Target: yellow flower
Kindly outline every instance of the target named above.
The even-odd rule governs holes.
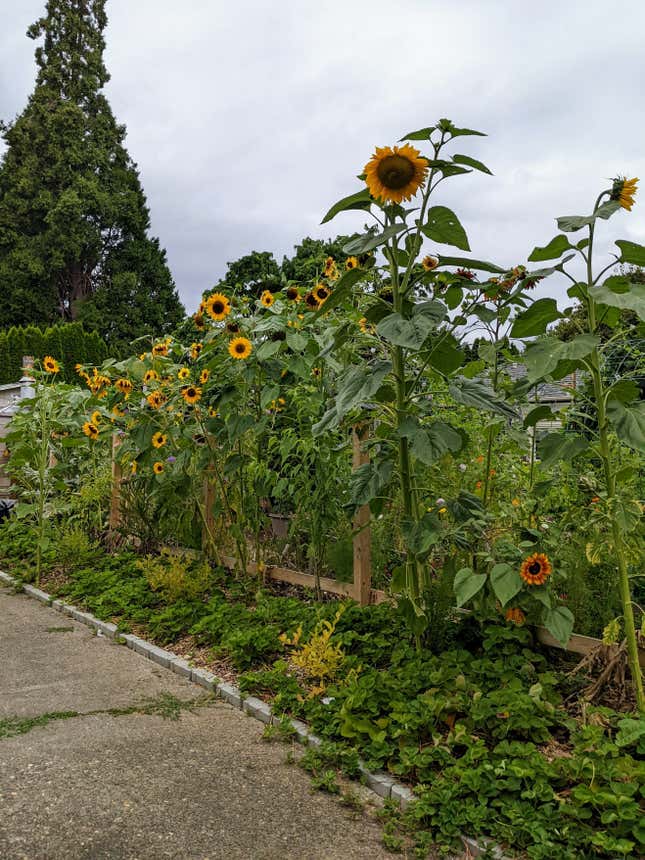
[[[516,497],[514,498],[513,498],[511,502],[512,506],[517,507],[519,507],[521,503],[519,499]]]
[[[231,334],[236,334],[240,332],[240,327],[238,323],[234,321],[229,321],[226,325],[226,331]]]
[[[425,271],[430,271],[436,268],[439,264],[439,260],[435,257],[428,255],[422,259],[421,265]]]
[[[182,380],[186,379],[190,376],[190,372],[188,368],[184,367],[182,367],[178,372],[177,377],[178,375],[178,379]]]
[[[97,410],[92,413],[90,420],[91,423],[97,425],[100,423],[101,417],[102,417],[100,412]]]
[[[218,412],[214,407],[210,406],[208,410],[208,413],[211,418],[214,418],[218,416]]]
[[[91,440],[94,441],[98,440],[99,432],[98,428],[95,424],[86,421],[83,425],[82,429],[84,434]]]
[[[541,585],[545,583],[552,571],[552,567],[547,555],[540,553],[535,553],[523,560],[520,570],[520,576],[528,585]]]
[[[245,359],[249,357],[252,351],[252,347],[251,342],[246,338],[242,337],[238,337],[231,340],[228,347],[229,354],[235,359]]]
[[[273,294],[268,290],[264,290],[261,295],[260,300],[261,303],[264,307],[268,308],[272,306],[275,300]]]
[[[153,470],[156,475],[162,474],[164,470],[164,466],[163,462],[159,461],[156,461],[153,465]]]
[[[199,311],[193,315],[193,320],[195,327],[199,330],[203,330],[205,327],[203,315],[203,312]]]
[[[420,152],[408,144],[400,146],[376,148],[375,153],[365,167],[366,181],[370,194],[375,198],[385,202],[400,203],[413,197],[424,182],[428,169],[427,161],[420,156]]]
[[[208,381],[210,375],[210,371],[208,369],[204,368],[201,372],[199,377],[199,381],[202,385]]]
[[[147,353],[143,352],[145,353],[140,354],[139,357],[140,360],[143,361],[146,359],[147,355]]]
[[[359,267],[359,261],[355,256],[351,256],[346,260],[345,265],[345,269],[348,271]]]
[[[189,404],[194,404],[198,402],[201,397],[201,388],[194,386],[190,385],[183,387],[181,391],[183,399]]]
[[[201,342],[195,342],[191,344],[191,348],[190,352],[192,360],[196,360],[200,354],[202,350],[203,346]]]
[[[131,473],[132,475],[136,474],[137,470],[137,461],[135,460],[134,459],[131,463]]]
[[[438,513],[442,515],[446,514],[447,513],[447,509],[446,507],[442,507],[438,509]]]
[[[53,357],[49,356],[45,356],[43,359],[42,365],[44,369],[47,373],[55,374],[60,371],[60,367],[57,361]]]
[[[325,262],[323,270],[323,275],[330,280],[335,280],[338,278],[338,274],[337,267],[336,263],[332,257],[328,257]]]
[[[154,345],[152,351],[153,356],[167,356],[168,352],[168,345],[165,341]]]
[[[152,443],[153,447],[157,448],[161,448],[166,444],[167,440],[167,436],[162,433],[158,431],[153,434],[152,439]]]
[[[165,401],[165,397],[159,390],[151,392],[146,399],[149,405],[154,409],[158,409]]]
[[[298,301],[300,298],[300,294],[298,288],[295,286],[291,286],[286,289],[285,294],[287,299],[291,301]]]
[[[121,378],[116,380],[115,387],[123,394],[127,396],[131,393],[133,387],[132,383],[129,379],[125,378]]]
[[[311,374],[316,378],[320,378],[322,374],[322,371],[320,367],[318,367],[314,366],[313,368],[312,366]]]
[[[231,309],[230,302],[228,298],[222,294],[218,293],[214,293],[205,301],[205,307],[206,311],[213,320],[217,321],[221,321],[230,313]]]
[[[525,621],[525,614],[520,608],[516,607],[512,607],[506,610],[505,616],[506,620],[511,622],[519,626],[523,625]]]
[[[308,308],[312,310],[316,310],[319,306],[319,302],[313,292],[309,292],[304,296],[304,301]]]
[[[327,299],[330,296],[331,292],[324,284],[320,283],[313,288],[313,294],[317,301],[319,305],[323,304]]]
[[[611,199],[619,202],[620,206],[630,212],[634,203],[634,199],[637,189],[638,178],[627,179],[624,177],[618,177],[613,180],[613,185],[611,195]]]
[[[143,381],[145,385],[152,381],[159,381],[159,374],[155,370],[151,369],[144,374]]]
[[[125,413],[116,405],[114,405],[111,410],[113,415],[118,418],[123,417],[124,417]]]

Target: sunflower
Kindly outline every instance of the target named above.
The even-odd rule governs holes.
[[[152,408],[157,409],[162,406],[165,401],[165,397],[159,390],[151,392],[146,399],[148,403]]]
[[[186,379],[190,376],[190,372],[188,368],[184,367],[182,367],[178,372],[177,377],[178,375],[178,379],[182,380]]]
[[[198,402],[201,397],[201,393],[202,393],[200,388],[192,385],[189,385],[182,388],[181,393],[186,403],[190,404],[194,404]]]
[[[330,296],[331,292],[324,284],[318,283],[313,290],[313,294],[317,301],[319,305],[323,304],[327,299]]]
[[[435,269],[439,264],[439,259],[430,255],[427,255],[422,259],[421,264],[425,271],[431,271]]]
[[[336,280],[338,277],[338,273],[337,266],[335,261],[332,257],[328,257],[325,262],[323,270],[323,275],[330,280]]]
[[[205,327],[203,312],[196,312],[193,316],[193,320],[195,327],[199,330],[203,330]]]
[[[200,354],[202,350],[203,346],[201,342],[195,342],[191,344],[190,353],[192,360],[196,360]]]
[[[221,321],[230,313],[231,309],[230,302],[228,298],[222,294],[218,293],[214,293],[205,301],[205,307],[206,311],[213,320],[217,321]]]
[[[359,267],[359,261],[354,255],[346,259],[345,265],[345,269],[348,271]]]
[[[205,384],[208,380],[210,375],[210,371],[208,369],[204,368],[201,372],[199,378],[200,385],[201,384]]]
[[[150,382],[159,380],[159,374],[155,370],[151,369],[144,374],[143,380],[144,384],[148,384]]]
[[[521,563],[520,574],[521,578],[529,585],[543,585],[552,572],[552,567],[547,555],[540,553],[535,553],[527,558]]]
[[[208,409],[208,413],[211,418],[214,418],[218,416],[218,412],[214,407],[210,406]]]
[[[316,297],[313,292],[310,292],[305,295],[304,300],[305,303],[310,309],[315,310],[318,308],[320,303]]]
[[[311,373],[315,378],[320,378],[322,374],[322,371],[320,367],[316,366],[312,368]]]
[[[287,299],[291,301],[298,301],[300,298],[300,294],[298,288],[295,286],[291,286],[286,289],[285,294]]]
[[[627,179],[624,177],[618,177],[613,180],[613,185],[611,193],[611,200],[618,201],[621,207],[629,211],[631,210],[634,203],[634,198],[637,190],[636,186],[638,182],[638,178]]]
[[[101,413],[97,410],[92,413],[90,420],[91,423],[97,425],[100,423],[101,419]]]
[[[116,380],[115,385],[118,391],[127,396],[131,393],[133,387],[132,383],[129,379],[125,378],[121,378]]]
[[[117,405],[113,405],[111,412],[115,418],[119,418],[124,417],[125,413],[124,411],[120,409]]]
[[[524,624],[526,617],[524,613],[520,608],[516,607],[512,607],[506,610],[505,617],[506,620],[520,626]]]
[[[161,448],[166,444],[167,440],[167,436],[159,431],[158,431],[153,434],[151,441],[153,447],[157,448]]]
[[[156,461],[153,465],[153,470],[156,475],[159,475],[163,473],[165,467],[164,466],[163,462],[159,461]]]
[[[131,475],[135,475],[137,471],[137,462],[138,461],[134,460],[131,463]]]
[[[240,332],[240,327],[238,323],[233,321],[231,321],[226,324],[226,331],[230,334],[236,334]]]
[[[235,359],[245,359],[249,357],[252,351],[252,344],[247,338],[241,337],[236,337],[229,342],[228,349],[229,354]]]
[[[385,202],[400,203],[413,197],[424,182],[428,169],[427,160],[420,156],[420,152],[408,144],[401,147],[377,147],[375,153],[365,167],[366,181],[371,196]]]
[[[271,307],[274,303],[275,299],[273,294],[268,290],[264,290],[260,297],[260,301],[263,306],[267,308]]]
[[[165,341],[154,345],[152,349],[152,356],[168,356],[168,345]]]
[[[53,357],[49,356],[45,356],[42,363],[44,370],[48,373],[55,374],[60,371],[60,367],[57,361]]]
[[[82,429],[84,434],[93,441],[95,441],[98,439],[99,433],[98,427],[92,422],[86,421],[83,425]]]

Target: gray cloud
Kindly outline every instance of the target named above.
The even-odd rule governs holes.
[[[138,164],[151,209],[153,232],[160,237],[182,296],[189,310],[226,269],[226,262],[252,250],[273,250],[278,259],[305,235],[327,236],[360,228],[364,216],[352,212],[321,228],[319,220],[332,202],[360,187],[356,178],[376,145],[392,144],[403,133],[444,117],[487,132],[488,138],[461,138],[454,148],[484,160],[495,176],[472,175],[443,183],[439,201],[455,209],[466,226],[474,255],[510,264],[524,261],[534,245],[546,243],[555,233],[555,215],[588,212],[598,191],[618,172],[645,177],[642,38],[645,27],[645,7],[637,0],[574,0],[568,4],[547,0],[537,6],[524,0],[398,0],[324,0],[318,3],[203,0],[109,0],[106,61],[112,76],[107,92],[118,120],[128,125],[127,148]],[[0,0],[0,117],[9,118],[22,109],[34,82],[33,45],[23,34],[41,12],[45,0]],[[608,253],[613,235],[645,242],[645,208],[640,200],[631,215],[620,213],[601,234],[601,249]],[[554,291],[565,301],[566,281],[540,284],[539,296]]]

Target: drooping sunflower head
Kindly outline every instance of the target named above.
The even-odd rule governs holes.
[[[320,367],[314,366],[311,371],[312,376],[316,378],[320,378],[322,374],[322,371]]]
[[[240,332],[240,327],[238,323],[233,321],[231,321],[226,324],[226,331],[230,334],[236,334]]]
[[[634,199],[637,189],[638,178],[627,179],[624,177],[617,177],[613,180],[613,184],[610,199],[619,202],[620,206],[630,212],[634,203]]]
[[[153,356],[168,356],[168,345],[165,341],[154,345],[152,351]]]
[[[352,256],[346,259],[345,265],[345,269],[348,271],[359,267],[359,262],[357,257]]]
[[[163,473],[165,466],[164,468],[164,463],[160,461],[156,461],[153,465],[153,470],[156,475],[159,475]]]
[[[166,444],[167,440],[167,436],[159,431],[158,431],[153,434],[151,441],[153,446],[158,449],[162,447]]]
[[[221,321],[230,313],[231,307],[229,299],[221,293],[212,293],[205,302],[205,307],[206,311],[211,318],[216,321]]]
[[[95,410],[92,414],[90,420],[91,423],[97,425],[100,423],[101,419],[101,413],[97,410]]]
[[[291,286],[286,289],[285,293],[286,297],[290,301],[298,301],[300,298],[300,294],[298,288],[295,286]]]
[[[181,393],[186,403],[191,404],[191,405],[197,403],[201,397],[201,393],[202,393],[200,388],[192,385],[189,385],[182,388]]]
[[[421,264],[425,271],[431,271],[435,269],[439,264],[439,259],[430,255],[427,255],[422,259]]]
[[[518,607],[510,607],[505,614],[505,619],[510,622],[519,626],[523,625],[526,619],[524,612]]]
[[[314,288],[312,292],[319,305],[323,304],[329,297],[331,293],[330,289],[323,284],[319,282]]]
[[[202,350],[203,346],[201,342],[195,342],[191,344],[190,353],[191,357],[193,360],[197,359],[200,354]]]
[[[547,556],[542,553],[534,553],[522,562],[520,570],[520,576],[528,585],[540,585],[544,584],[552,572],[552,566]]]
[[[200,385],[201,384],[205,384],[208,380],[210,375],[210,371],[206,368],[204,368],[201,372],[199,378]]]
[[[261,295],[260,301],[263,306],[267,308],[271,307],[275,301],[274,295],[268,290],[264,290]]]
[[[95,441],[99,438],[99,430],[97,426],[93,423],[87,420],[82,427],[83,432],[90,440]]]
[[[249,357],[252,351],[252,344],[247,338],[241,337],[235,337],[229,343],[228,350],[230,355],[235,359],[245,359]]]
[[[159,381],[159,375],[154,369],[148,369],[144,375],[143,380],[144,384],[147,384],[153,381]]]
[[[177,377],[178,375],[178,379],[183,380],[189,378],[190,374],[190,370],[186,367],[182,367],[178,372]]]
[[[330,280],[335,280],[338,278],[338,274],[337,265],[333,257],[329,256],[326,260],[323,269],[323,275]]]
[[[129,379],[125,378],[121,378],[116,380],[115,385],[118,391],[127,396],[131,393],[133,387],[132,383]]]
[[[420,156],[420,152],[408,144],[402,146],[386,147],[377,147],[375,153],[365,167],[366,181],[370,194],[383,202],[400,203],[413,197],[424,183],[428,169],[427,160]]]
[[[55,374],[60,371],[60,367],[57,361],[53,357],[49,356],[44,356],[42,363],[43,369],[48,373]]]
[[[165,401],[165,397],[161,391],[157,390],[150,393],[146,398],[147,402],[153,409],[157,409],[161,407]]]
[[[198,310],[193,316],[193,322],[195,326],[198,330],[203,330],[205,327],[203,312]]]
[[[320,303],[313,292],[309,292],[304,296],[304,301],[308,308],[312,310],[316,310],[319,306]]]

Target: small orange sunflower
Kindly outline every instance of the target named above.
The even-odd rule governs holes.
[[[229,354],[235,359],[245,359],[249,357],[252,351],[252,344],[247,338],[241,337],[236,337],[231,340],[228,347]]]
[[[192,385],[189,385],[182,388],[181,392],[182,396],[187,403],[192,405],[198,402],[201,397],[202,392],[200,388]]]
[[[427,160],[421,156],[419,151],[408,144],[401,146],[376,148],[375,153],[365,167],[366,181],[370,194],[375,198],[385,202],[400,203],[413,197],[424,183],[428,169]]]
[[[177,377],[178,375],[178,379],[183,380],[189,378],[190,374],[189,368],[183,367],[178,371]]]
[[[167,436],[161,432],[157,431],[153,435],[151,440],[153,447],[158,448],[157,449],[162,447],[166,444],[167,440]]]
[[[634,203],[634,199],[637,189],[638,178],[627,179],[624,177],[618,177],[613,180],[613,185],[611,195],[611,199],[619,202],[620,206],[630,212]]]
[[[520,626],[524,624],[526,617],[524,613],[520,608],[516,607],[512,607],[506,610],[505,617],[506,620]]]
[[[346,259],[345,265],[345,269],[348,271],[359,267],[359,262],[356,256],[352,256]]]
[[[552,567],[547,555],[540,553],[535,553],[527,558],[521,563],[520,574],[521,578],[529,585],[541,585],[545,583],[552,571]]]
[[[90,440],[95,441],[99,438],[99,431],[97,426],[93,422],[86,421],[82,427],[83,432]]]
[[[427,255],[422,259],[421,264],[425,271],[431,271],[435,269],[439,264],[439,259],[430,255]]]
[[[267,308],[271,307],[275,301],[274,295],[268,290],[264,290],[260,297],[260,301],[263,306]]]
[[[201,372],[199,378],[200,385],[201,384],[205,384],[208,380],[210,375],[210,371],[208,369],[204,368]]]
[[[313,294],[317,301],[319,305],[323,304],[327,300],[331,294],[331,292],[324,284],[318,283],[313,290]]]
[[[57,361],[53,357],[49,356],[45,356],[42,361],[42,365],[44,369],[47,373],[55,374],[60,371],[60,367]]]
[[[153,470],[156,475],[159,475],[163,473],[165,468],[163,462],[159,461],[156,461],[153,465]]]
[[[218,293],[214,293],[205,301],[205,307],[206,311],[211,318],[216,321],[222,321],[230,313],[231,309],[230,302],[228,298],[222,294]]]

